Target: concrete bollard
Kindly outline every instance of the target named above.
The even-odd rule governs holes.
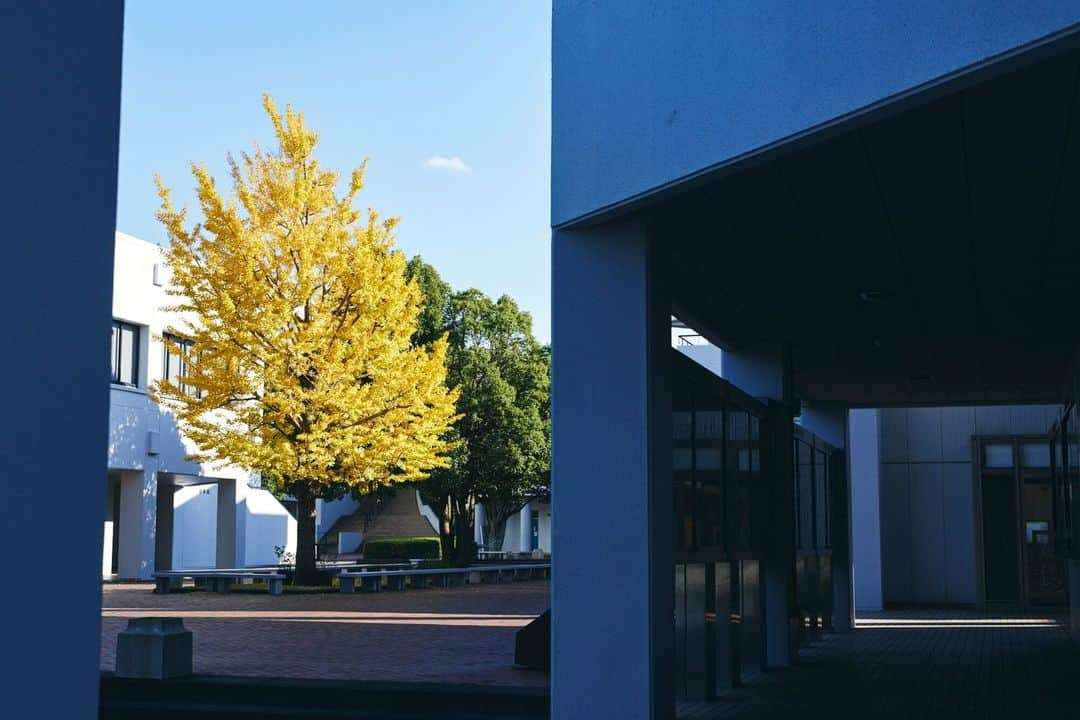
[[[161,679],[191,675],[193,667],[193,637],[191,632],[184,627],[181,618],[146,617],[129,620],[128,627],[118,635],[116,654],[116,677]]]

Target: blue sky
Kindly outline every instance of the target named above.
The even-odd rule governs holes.
[[[544,0],[433,2],[252,2],[230,1],[170,3],[129,0],[126,8],[117,228],[160,244],[167,239],[154,217],[158,204],[153,185],[154,172],[161,175],[179,203],[194,209],[190,161],[205,162],[222,186],[227,186],[225,155],[272,145],[272,131],[261,107],[262,92],[270,92],[280,106],[291,102],[320,134],[319,158],[323,165],[346,172],[368,157],[367,186],[357,204],[402,217],[397,244],[407,255],[421,254],[456,288],[476,287],[491,295],[509,294],[532,314],[538,339],[549,341],[549,245],[550,3]]]

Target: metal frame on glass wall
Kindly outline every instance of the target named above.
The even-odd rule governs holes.
[[[672,371],[675,582],[676,686],[680,700],[707,700],[716,696],[718,689],[739,685],[744,671],[759,671],[764,653],[760,577],[761,546],[766,518],[767,488],[762,476],[760,443],[765,406],[680,353],[673,351]]]
[[[841,454],[831,445],[797,424],[792,429],[793,476],[792,483],[795,496],[795,586],[796,605],[801,621],[799,642],[804,643],[819,637],[822,631],[832,629],[832,548],[833,484],[832,469],[834,464],[843,462]]]
[[[769,407],[674,350],[672,366],[672,456],[676,661],[673,670],[679,700],[710,700],[720,688],[738,685],[743,673],[765,669],[764,599],[761,569],[768,541],[781,526],[794,547],[801,538],[788,536],[789,521],[774,519],[775,492],[803,494],[803,529],[809,533],[790,565],[793,579],[802,577],[803,588],[791,592],[805,610],[805,623],[810,632],[799,634],[803,642],[830,627],[833,600],[831,542],[835,480],[829,468],[845,465],[842,453],[812,433],[791,423],[790,416],[778,422]],[[792,477],[787,462],[779,463],[761,448],[786,446],[784,453],[806,446],[810,465],[802,474],[797,466]]]

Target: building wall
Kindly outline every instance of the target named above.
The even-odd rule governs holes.
[[[276,562],[275,544],[295,548],[295,520],[270,493],[256,487],[257,477],[234,465],[192,463],[187,456],[197,449],[180,431],[173,415],[159,407],[150,396],[150,385],[164,375],[164,348],[160,337],[170,324],[182,330],[185,318],[179,314],[161,309],[176,301],[166,294],[170,277],[160,246],[119,232],[115,233],[113,317],[140,327],[138,377],[135,387],[110,384],[108,471],[121,471],[127,482],[141,483],[144,503],[123,503],[120,522],[122,550],[121,576],[150,577],[155,565],[153,554],[155,528],[151,522],[143,522],[137,549],[132,547],[131,534],[124,532],[124,517],[128,517],[128,526],[135,524],[151,505],[161,473],[236,481],[236,565],[252,565]],[[179,488],[174,495],[173,543],[172,560],[174,568],[212,567],[215,563],[217,488],[208,484]],[[107,540],[103,549],[103,571],[111,567],[111,546]]]
[[[1080,21],[1080,4],[1074,0],[882,0],[867,3],[801,2],[794,0],[681,0],[650,0],[628,3],[618,0],[555,0],[553,8],[552,221],[555,226],[748,154],[839,117],[1066,28]]]
[[[530,552],[528,545],[522,546],[522,527],[523,513],[514,513],[507,521],[504,530],[502,549],[508,552]],[[551,504],[533,501],[529,503],[530,510],[535,510],[539,512],[539,548],[542,552],[551,553]]]
[[[972,437],[976,435],[1042,435],[1047,433],[1059,408],[1055,406],[991,406],[936,408],[893,408],[880,410],[880,533],[884,603],[976,603],[974,475]]]

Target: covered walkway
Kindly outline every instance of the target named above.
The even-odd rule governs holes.
[[[1023,718],[1063,718],[1080,716],[1075,684],[1080,676],[1080,644],[1068,633],[1067,618],[1051,615],[985,615],[972,612],[897,611],[860,614],[854,632],[831,635],[801,650],[797,669],[758,674],[745,687],[731,690],[715,703],[680,704],[679,718],[701,720],[741,718],[876,718],[1015,720]]]

